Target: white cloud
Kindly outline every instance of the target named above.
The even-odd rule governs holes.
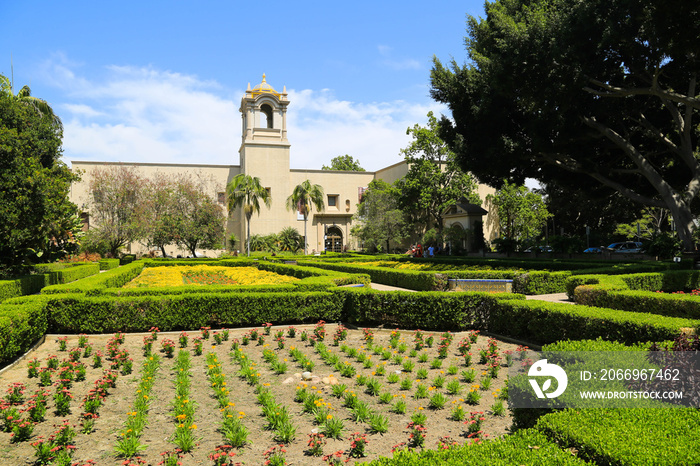
[[[333,157],[346,154],[353,156],[364,168],[373,171],[401,161],[400,150],[408,144],[410,137],[406,133],[406,129],[416,124],[426,124],[428,111],[432,110],[437,113],[444,111],[443,107],[435,103],[410,103],[402,101],[387,102],[358,103],[339,100],[328,90],[317,91],[305,90],[300,92],[290,91],[290,109],[288,113],[289,138],[292,145],[291,165],[295,168],[320,169],[323,164],[328,165]]]
[[[78,76],[68,68],[53,76],[61,76],[60,86],[67,95],[61,107],[68,112],[64,115],[64,153],[67,160],[173,163],[237,164],[241,132],[241,117],[237,107],[243,91],[230,92],[215,82],[201,80],[196,77],[148,68],[109,67],[103,80],[89,80]],[[291,144],[291,163],[293,168],[319,169],[335,156],[348,154],[358,159],[363,167],[369,170],[376,170],[400,161],[399,150],[408,144],[407,128],[417,123],[425,125],[428,110],[438,113],[445,109],[434,102],[409,103],[404,101],[384,102],[352,102],[336,98],[331,90],[289,90],[288,133]],[[234,100],[223,98],[220,94],[237,95]],[[57,67],[66,66],[58,62]]]

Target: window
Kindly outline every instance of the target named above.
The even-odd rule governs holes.
[[[337,208],[338,204],[338,195],[328,195],[328,200],[327,204],[329,208],[330,207]]]
[[[261,126],[268,128],[273,128],[273,112],[272,107],[268,104],[262,104],[261,109]],[[263,115],[265,121],[262,121]]]

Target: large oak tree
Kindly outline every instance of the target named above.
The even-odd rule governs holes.
[[[564,186],[577,186],[586,178],[645,206],[669,208],[686,251],[693,248],[695,202],[700,192],[700,170],[698,141],[700,134],[700,100],[697,96],[697,78],[699,69],[700,3],[681,0],[650,2],[642,0],[501,0],[485,4],[486,19],[469,18],[466,44],[470,62],[462,66],[453,60],[447,67],[435,58],[431,78],[433,98],[450,106],[453,120],[441,119],[442,134],[456,154],[462,166],[483,181],[498,186],[503,177],[521,183],[526,176]]]

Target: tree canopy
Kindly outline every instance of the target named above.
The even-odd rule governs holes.
[[[321,166],[323,170],[329,170],[352,171],[360,171],[364,172],[366,170],[361,167],[359,161],[354,159],[352,156],[346,154],[332,158],[330,167],[325,165]]]
[[[693,215],[700,188],[699,136],[700,100],[697,96],[697,77],[700,66],[697,39],[700,35],[700,3],[687,1],[649,2],[642,0],[589,0],[581,3],[564,0],[499,0],[485,3],[486,19],[469,18],[466,43],[470,63],[460,66],[454,59],[447,67],[435,58],[431,78],[431,95],[451,109],[452,119],[441,119],[441,134],[455,152],[462,167],[472,172],[484,182],[498,186],[504,178],[521,184],[526,176],[562,186],[578,186],[588,178],[644,206],[669,208],[686,250],[693,249]]]
[[[47,118],[32,105],[22,98],[12,94],[6,77],[0,74],[0,238],[0,275],[22,272],[23,267],[39,260],[53,260],[71,244],[75,244],[74,237],[80,226],[77,215],[77,207],[68,200],[71,182],[80,179],[60,159],[62,152],[62,129],[53,118]]]
[[[396,183],[399,193],[399,207],[405,214],[409,223],[415,225],[417,229],[415,233],[421,236],[428,229],[434,226],[441,238],[444,225],[444,214],[449,207],[462,198],[466,198],[470,202],[477,204],[481,203],[476,192],[476,180],[470,174],[463,171],[457,164],[453,153],[437,133],[438,123],[433,113],[429,111],[427,128],[417,124],[407,130],[407,134],[411,135],[414,140],[401,152],[409,166],[407,175]]]
[[[503,238],[520,243],[530,238],[534,239],[540,235],[542,227],[546,225],[546,221],[551,215],[548,211],[542,196],[530,190],[523,185],[510,184],[506,181],[497,192],[489,197],[493,205],[497,207],[501,234]]]
[[[391,243],[399,243],[408,236],[408,229],[403,214],[398,205],[398,190],[381,179],[370,181],[368,188],[364,193],[353,220],[360,222],[352,228],[352,234],[362,241],[364,248],[371,250],[383,250],[389,254]]]

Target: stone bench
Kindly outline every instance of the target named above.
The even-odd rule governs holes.
[[[462,291],[485,292],[512,292],[512,284],[513,280],[509,279],[448,279],[449,291]]]

